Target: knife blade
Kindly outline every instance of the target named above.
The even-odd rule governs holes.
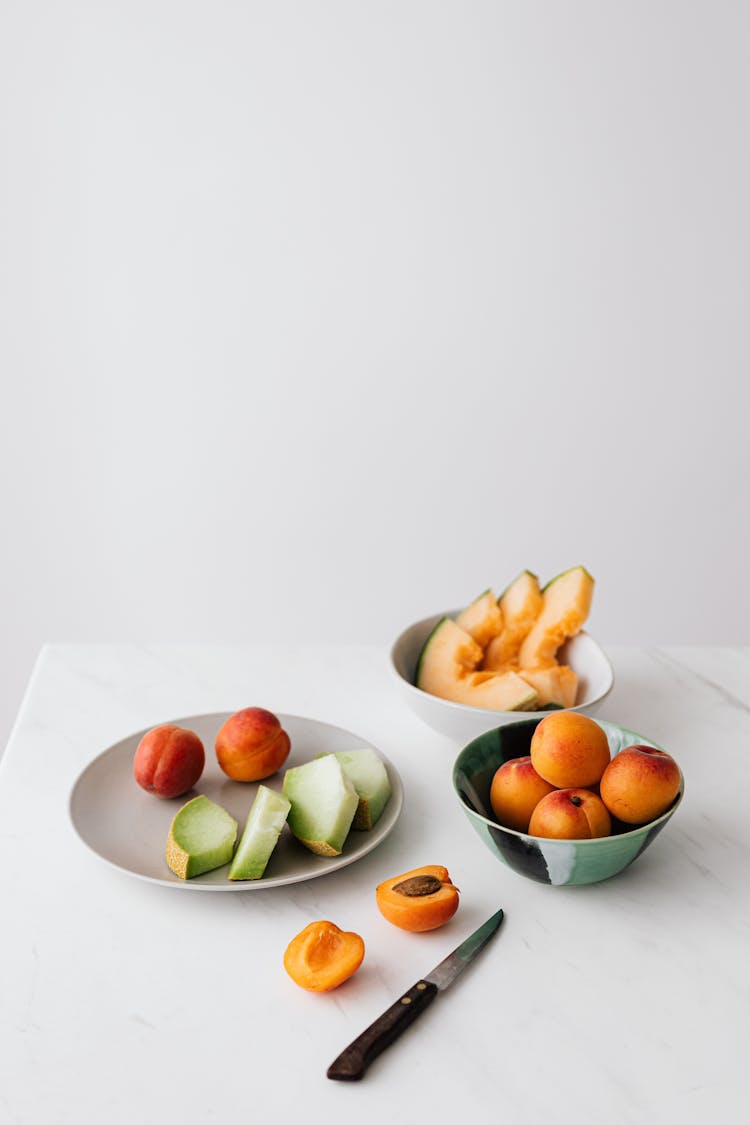
[[[355,1081],[361,1079],[372,1061],[404,1031],[430,1004],[439,992],[447,988],[455,979],[477,956],[497,931],[504,918],[504,911],[500,909],[494,914],[430,972],[409,989],[342,1052],[327,1069],[327,1077],[334,1080]]]

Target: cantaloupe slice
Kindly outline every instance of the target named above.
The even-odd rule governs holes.
[[[580,631],[589,614],[595,581],[581,565],[560,574],[550,581],[542,592],[543,598],[542,610],[520,648],[519,657],[520,669],[544,667],[554,663],[557,651],[564,641]]]
[[[282,791],[291,803],[288,819],[289,826],[294,836],[316,855],[335,856],[341,853],[358,807],[358,796],[335,754],[327,754],[297,767],[286,769]]]
[[[238,829],[237,821],[223,808],[203,795],[199,795],[187,802],[176,814],[171,825],[166,848],[166,861],[171,870],[182,879],[189,879],[224,865],[231,860]]]
[[[450,701],[493,710],[507,711],[533,708],[537,698],[536,691],[514,672],[497,673],[476,670],[483,656],[482,647],[451,618],[444,617],[435,627],[425,642],[418,661],[416,676],[416,686],[425,691]]]
[[[373,749],[366,747],[359,749],[335,752],[335,755],[358,796],[358,806],[351,828],[358,830],[371,830],[379,819],[391,795],[391,785],[384,762]]]
[[[519,652],[522,644],[542,610],[543,600],[537,576],[525,569],[510,585],[499,598],[499,605],[503,621],[503,628],[499,635],[490,641],[486,648],[483,665],[483,669],[498,671],[518,667]]]
[[[564,708],[570,708],[575,706],[578,684],[578,678],[573,669],[566,665],[555,664],[549,667],[538,669],[522,669],[518,674],[537,691],[538,699],[536,706],[541,708],[551,703],[557,704]]]
[[[455,618],[456,623],[466,632],[484,649],[492,639],[498,636],[503,628],[503,615],[497,600],[492,590],[488,589],[475,600]]]
[[[228,874],[230,880],[252,880],[261,878],[278,841],[290,809],[290,801],[281,794],[262,784],[260,784],[252,804],[243,831]]]

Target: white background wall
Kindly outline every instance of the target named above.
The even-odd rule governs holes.
[[[525,566],[547,577],[581,560],[598,579],[590,631],[606,643],[748,642],[748,385],[750,8],[742,2],[530,2],[159,0],[4,0],[0,8],[0,495],[3,535],[0,559],[0,735],[7,733],[40,644],[47,640],[358,640],[387,643],[404,623],[505,583]]]

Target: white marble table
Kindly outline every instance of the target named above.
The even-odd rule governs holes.
[[[482,847],[452,794],[450,779],[456,748],[403,710],[390,679],[385,652],[371,646],[301,649],[199,646],[53,646],[42,650],[0,769],[2,947],[0,1121],[5,1125],[121,1125],[175,1122],[403,1122],[484,1114],[513,1125],[740,1121],[746,1113],[750,939],[750,649],[611,649],[617,682],[603,716],[640,731],[675,753],[686,776],[686,797],[669,827],[621,877],[585,888],[555,888],[527,881],[504,867]],[[171,717],[252,705],[320,719],[362,734],[397,764],[406,790],[404,814],[388,840],[356,864],[307,883],[244,893],[206,894],[152,885],[112,869],[82,845],[68,821],[68,794],[84,764],[121,737]],[[501,904],[507,921],[491,947],[371,1069],[361,1084],[334,1083],[324,1077],[327,1065],[349,1041]],[[368,949],[362,969],[347,985],[325,996],[305,993],[288,980],[280,961],[287,942],[308,922],[323,917],[362,934]],[[462,905],[450,924],[430,934],[408,935],[385,923],[373,903],[376,882],[424,863],[444,863],[462,892]]]

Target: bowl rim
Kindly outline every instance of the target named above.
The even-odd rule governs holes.
[[[396,650],[406,634],[412,629],[432,621],[435,626],[443,617],[455,617],[462,610],[455,609],[428,616],[413,622],[401,631],[390,647],[389,664],[391,672],[396,679],[419,698],[435,700],[441,704],[460,713],[480,717],[490,715],[515,715],[531,717],[548,715],[550,710],[526,711],[512,711],[484,708],[449,700],[425,691],[412,682],[401,673],[396,665]],[[611,661],[602,647],[587,630],[582,629],[572,637],[567,638],[566,642],[574,640],[576,636],[585,636],[594,647],[602,659],[608,675],[608,682],[604,692],[564,710],[578,712],[599,704],[608,696],[614,687],[615,679],[614,671]]]
[[[626,839],[653,827],[670,817],[682,802],[685,788],[684,775],[679,763],[674,759],[680,775],[680,786],[678,792],[670,806],[655,819],[633,827],[627,831],[596,838],[566,839],[535,836],[506,827],[488,818],[466,803],[458,790],[456,779],[459,759],[476,741],[498,731],[505,731],[512,727],[519,726],[531,720],[519,720],[519,722],[506,724],[478,735],[463,747],[455,758],[452,771],[452,783],[455,795],[462,807],[468,815],[473,816],[488,826],[523,840],[555,845],[560,844],[595,845],[607,841]],[[629,745],[644,744],[660,750],[665,750],[652,740],[626,727],[608,720],[591,718],[603,727],[610,727],[634,737],[635,741]]]

